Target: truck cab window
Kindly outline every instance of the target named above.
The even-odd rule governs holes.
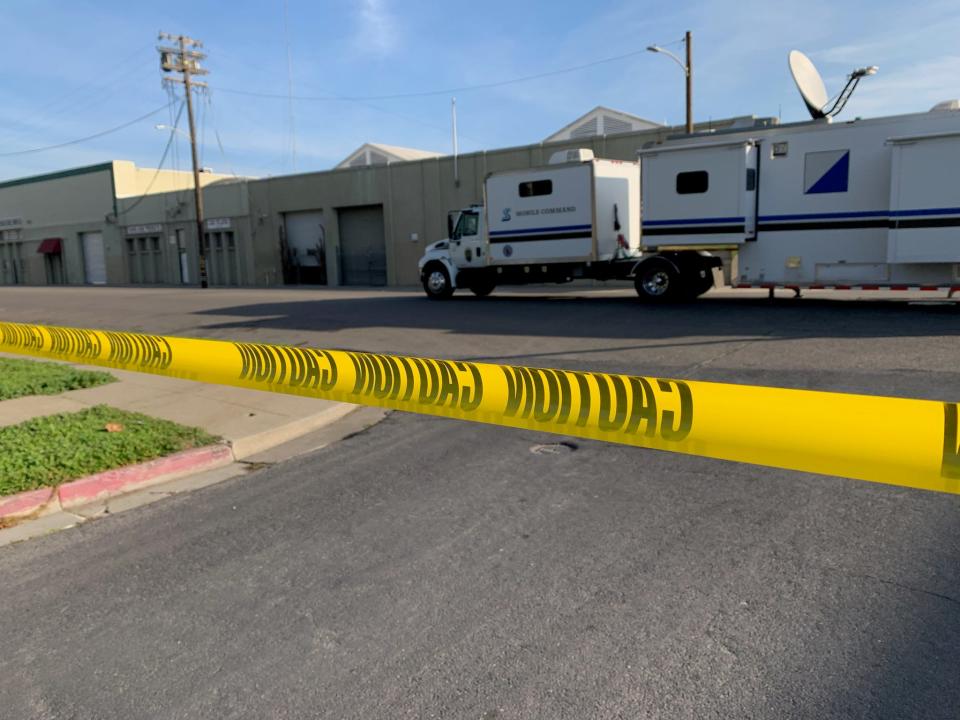
[[[479,215],[476,213],[462,213],[452,239],[457,239],[468,236],[474,236],[478,233]]]
[[[527,181],[519,183],[519,194],[520,198],[548,195],[552,194],[552,180],[548,179],[544,180]]]
[[[709,185],[709,178],[708,171],[701,171],[679,172],[676,177],[676,190],[677,194],[699,194],[707,192]]]

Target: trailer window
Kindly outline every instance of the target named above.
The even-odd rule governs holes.
[[[546,179],[544,180],[526,181],[519,184],[519,196],[523,198],[527,197],[542,196],[552,194],[552,180]]]
[[[746,168],[746,192],[756,191],[756,183],[757,173],[756,169],[752,168]]]
[[[709,184],[709,177],[708,172],[703,170],[678,173],[676,177],[676,190],[677,194],[698,194],[707,192]]]

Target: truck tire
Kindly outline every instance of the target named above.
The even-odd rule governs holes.
[[[454,289],[452,286],[449,274],[444,266],[438,262],[434,262],[425,267],[423,275],[423,288],[428,298],[435,300],[447,299],[452,296]]]
[[[469,284],[469,288],[473,294],[479,297],[485,297],[491,294],[496,286],[495,282],[489,278],[485,278],[475,280]]]
[[[673,263],[661,258],[654,258],[643,263],[638,269],[635,276],[635,289],[642,302],[663,304],[676,301],[681,296],[681,284],[680,275]]]

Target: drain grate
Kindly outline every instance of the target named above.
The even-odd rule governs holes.
[[[574,451],[578,448],[574,443],[568,442],[559,442],[557,443],[535,444],[529,448],[530,452],[536,455],[553,455],[569,453]]]

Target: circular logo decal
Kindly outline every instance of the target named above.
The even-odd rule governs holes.
[[[508,257],[508,258],[512,256],[513,252],[512,246],[508,244],[503,247],[503,253],[504,257]]]

